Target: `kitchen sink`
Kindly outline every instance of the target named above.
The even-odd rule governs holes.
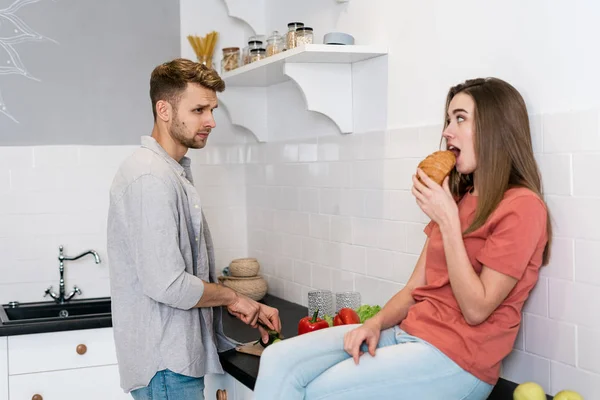
[[[83,319],[97,317],[111,317],[111,301],[109,296],[105,298],[81,299],[74,300],[61,304],[54,302],[48,302],[16,303],[3,304],[0,310],[0,324],[4,325],[25,324],[30,324],[44,322]]]

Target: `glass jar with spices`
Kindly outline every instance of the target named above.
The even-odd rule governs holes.
[[[288,31],[286,37],[286,49],[292,49],[296,47],[296,30],[299,28],[304,26],[304,23],[298,22],[291,22],[287,24],[288,28]]]
[[[262,48],[256,48],[250,50],[250,63],[255,62],[263,59],[266,58],[266,50]]]
[[[313,29],[310,27],[299,27],[296,31],[296,46],[298,46],[306,44],[312,44],[313,42]]]
[[[231,71],[239,67],[240,51],[239,47],[228,47],[222,49],[223,55],[221,65],[221,71],[222,73],[226,72]]]
[[[268,57],[281,52],[284,50],[285,45],[283,37],[279,33],[278,31],[273,31],[272,35],[267,39],[266,55]]]

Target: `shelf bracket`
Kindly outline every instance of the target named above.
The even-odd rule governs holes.
[[[228,15],[241,20],[248,24],[253,29],[255,34],[266,34],[266,16],[264,11],[266,8],[265,0],[255,0],[251,1],[245,0],[224,0],[228,11]]]
[[[267,96],[265,87],[232,87],[226,89],[223,93],[219,94],[219,99],[227,110],[229,114],[232,124],[244,127],[252,132],[259,142],[266,142],[268,138],[267,113]]]
[[[321,113],[329,118],[335,123],[342,133],[351,133],[353,129],[353,113],[352,68],[351,64],[331,63],[284,63],[284,73],[294,81],[304,96],[308,110]]]

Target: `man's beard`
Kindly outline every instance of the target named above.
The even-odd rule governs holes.
[[[186,137],[186,128],[184,124],[175,116],[173,120],[172,124],[169,128],[169,133],[171,137],[185,147],[195,149],[199,149],[204,147],[205,143],[194,141],[195,135],[191,138]]]

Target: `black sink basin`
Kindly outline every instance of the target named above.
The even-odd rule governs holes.
[[[110,298],[95,298],[91,299],[72,300],[63,304],[58,304],[54,302],[44,302],[24,303],[14,306],[10,304],[4,304],[0,310],[0,323],[4,325],[23,324],[38,323],[48,321],[70,320],[77,319],[99,317],[111,317],[111,302]]]

